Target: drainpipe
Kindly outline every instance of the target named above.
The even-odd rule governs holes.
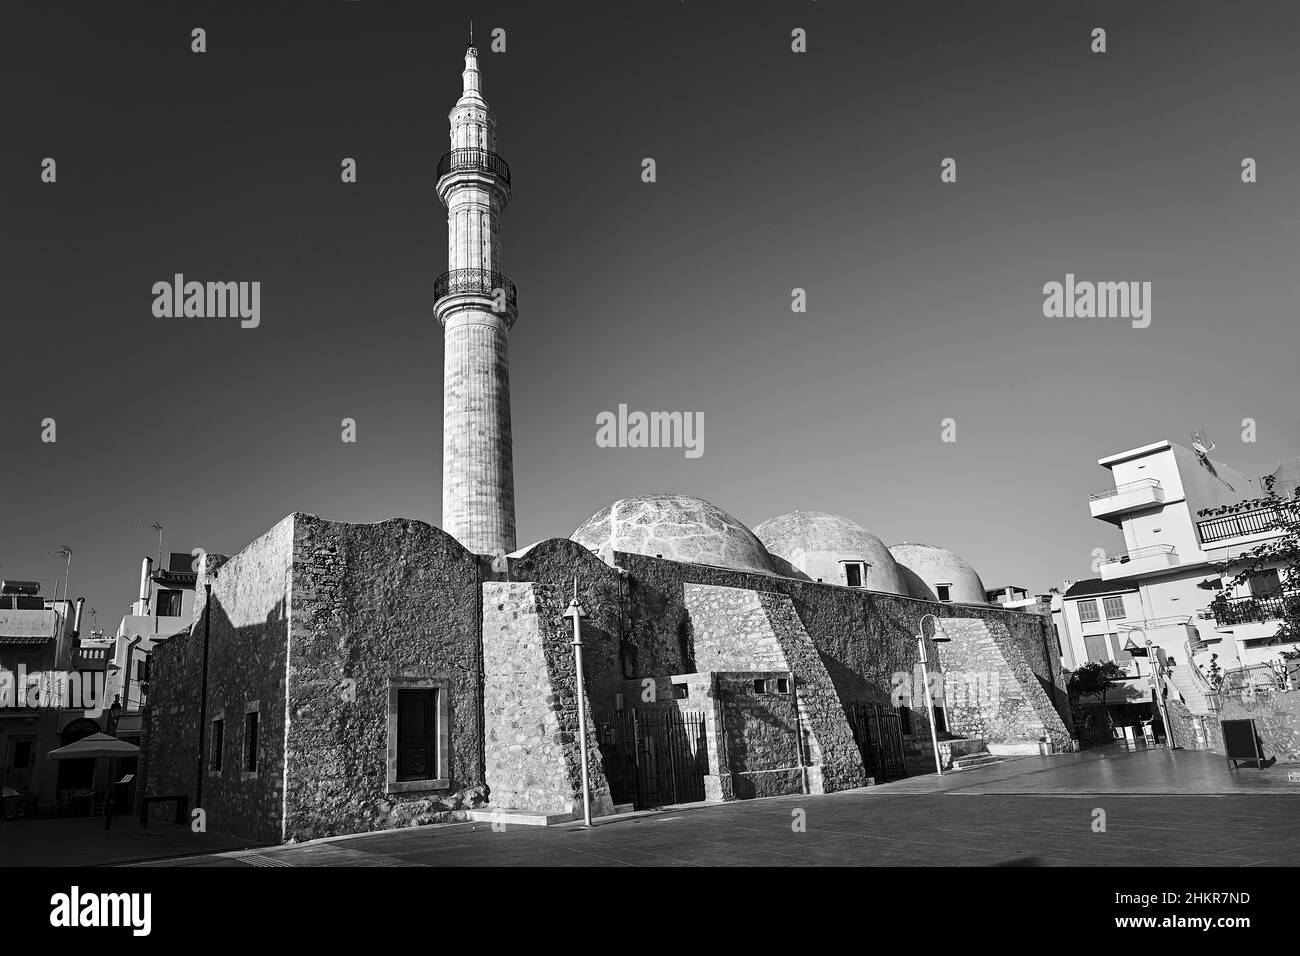
[[[205,595],[203,639],[198,737],[198,764],[196,776],[196,791],[195,808],[201,807],[205,764],[206,718],[209,635],[211,596],[211,584],[205,582]]]

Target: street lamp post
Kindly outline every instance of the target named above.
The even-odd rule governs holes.
[[[576,693],[578,704],[580,755],[583,799],[584,827],[591,828],[590,795],[585,704],[585,685],[583,669],[583,647],[581,635],[581,621],[587,614],[578,598],[578,582],[575,576],[573,598],[564,616],[572,619],[576,677]]]
[[[925,645],[924,624],[927,619],[933,619],[936,623],[936,633],[932,636],[931,641],[937,644],[951,641],[945,636],[940,636],[938,632],[937,615],[927,614],[920,620],[918,638],[919,659],[922,669],[922,677],[935,761],[937,775],[942,776],[942,767],[940,754],[938,748],[934,702],[931,695],[928,674],[928,658]]]

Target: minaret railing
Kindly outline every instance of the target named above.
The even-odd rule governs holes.
[[[437,175],[439,179],[451,172],[468,170],[489,173],[497,177],[506,185],[510,185],[510,171],[507,162],[497,153],[482,148],[460,148],[451,150],[440,159],[437,169]]]
[[[516,289],[514,283],[502,273],[483,269],[471,268],[444,272],[435,279],[434,288],[434,298],[435,302],[448,296],[460,294],[471,294],[494,297],[496,289],[503,289],[508,307],[512,311],[517,309]]]

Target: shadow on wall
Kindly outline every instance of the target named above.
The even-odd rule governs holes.
[[[156,647],[150,667],[149,737],[142,768],[147,796],[186,794],[190,811],[202,810],[209,830],[276,844],[281,838],[281,785],[284,762],[284,682],[288,627],[285,597],[280,598],[260,623],[236,627],[215,596],[189,631]],[[208,692],[204,696],[202,680],[205,625],[208,633]],[[208,733],[199,735],[201,720]]]

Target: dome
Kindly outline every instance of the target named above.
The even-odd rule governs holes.
[[[901,570],[903,582],[910,597],[933,601],[940,600],[940,587],[946,587],[949,601],[958,603],[987,604],[987,599],[984,586],[977,572],[962,558],[948,550],[928,544],[905,542],[888,547]]]
[[[908,594],[894,558],[881,540],[869,531],[850,519],[828,513],[795,511],[763,522],[754,529],[755,534],[773,556],[785,560],[810,579],[841,585],[851,584],[845,561],[866,563],[864,587],[870,590],[898,594]]]
[[[569,537],[597,554],[608,549],[654,556],[681,562],[711,565],[770,574],[777,573],[771,557],[764,546],[746,526],[721,509],[702,499],[678,494],[652,494],[620,499],[592,516]]]

